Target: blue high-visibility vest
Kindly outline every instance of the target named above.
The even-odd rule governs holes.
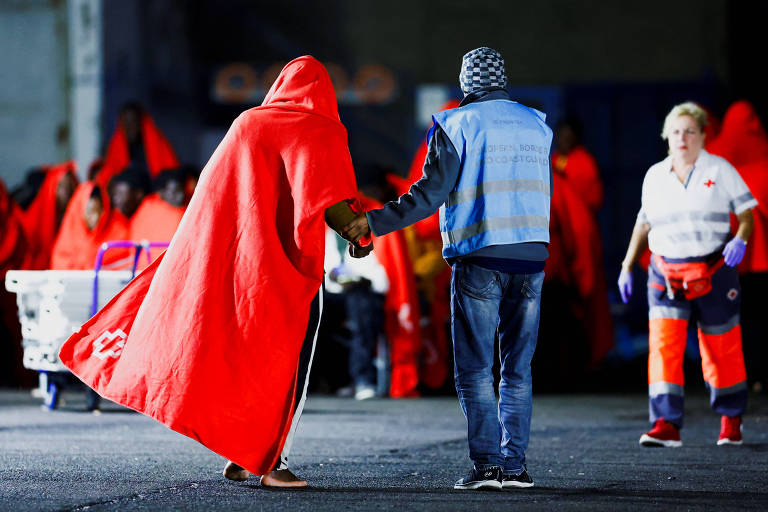
[[[545,114],[509,100],[490,100],[440,112],[433,116],[433,121],[443,129],[453,144],[461,159],[460,173],[457,184],[440,210],[440,226],[443,243],[443,257],[450,258],[465,255],[487,246],[531,242],[549,242],[549,228],[551,189],[549,157],[553,131],[545,124]]]

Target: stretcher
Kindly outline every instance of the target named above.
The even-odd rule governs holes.
[[[39,372],[40,393],[47,408],[52,411],[57,407],[61,389],[66,381],[69,373],[58,357],[60,347],[73,333],[121,290],[135,276],[138,263],[142,253],[146,255],[148,262],[152,261],[151,249],[168,247],[168,242],[130,241],[114,241],[104,243],[99,250],[93,270],[51,270],[33,271],[13,270],[7,272],[5,281],[6,289],[16,295],[19,317],[22,333],[23,367]],[[126,270],[104,270],[103,265],[104,253],[115,248],[134,249],[132,262]],[[98,394],[89,397],[89,408],[96,408],[98,404]]]

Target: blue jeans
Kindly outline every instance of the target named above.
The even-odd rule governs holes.
[[[349,372],[354,385],[375,385],[377,371],[374,365],[374,361],[378,337],[383,327],[383,318],[384,296],[373,291],[368,287],[358,286],[344,292],[347,315],[352,336],[351,340],[349,358]]]
[[[540,314],[540,295],[545,272],[530,274],[512,274],[491,270],[469,263],[455,262],[452,269],[451,290],[451,305],[456,387],[460,404],[468,422],[469,455],[478,469],[499,464],[505,473],[519,473],[524,467],[526,450],[528,445],[532,407],[532,384],[530,363],[536,347]],[[494,354],[494,344],[498,332],[501,366],[498,409],[492,370]]]

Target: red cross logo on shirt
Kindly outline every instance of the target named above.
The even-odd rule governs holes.
[[[715,182],[710,179],[708,181],[703,184],[708,188],[709,188],[714,185],[715,185]]]

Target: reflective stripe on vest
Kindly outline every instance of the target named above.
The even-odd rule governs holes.
[[[443,255],[447,258],[468,254],[486,246],[533,242],[549,242],[549,226],[551,190],[549,160],[552,131],[545,123],[543,113],[508,100],[490,100],[436,113],[433,118],[451,140],[461,159],[460,175],[457,184],[440,210],[440,226],[443,243]]]

